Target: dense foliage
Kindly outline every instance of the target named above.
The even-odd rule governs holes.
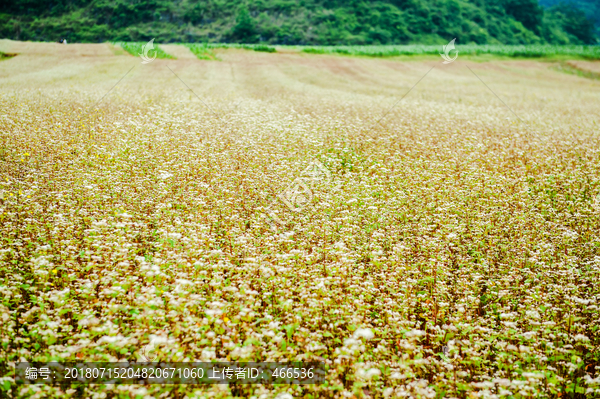
[[[580,10],[595,24],[596,36],[600,35],[600,2],[596,0],[568,0],[567,3],[573,4],[576,8]],[[565,3],[565,0],[540,0],[540,4],[546,7],[556,7],[554,11],[559,11],[563,8],[562,4]],[[570,7],[571,11],[574,8]]]
[[[413,43],[438,44],[456,36],[459,43],[496,44],[592,44],[596,42],[593,23],[584,12],[569,4],[561,4],[545,9],[535,0],[386,0],[376,1],[354,0],[255,0],[244,2],[233,0],[210,0],[201,2],[196,0],[141,0],[136,2],[97,0],[90,3],[81,0],[59,1],[50,3],[40,0],[16,0],[11,2],[0,3],[0,37],[22,40],[56,41],[65,36],[71,42],[100,42],[109,40],[142,41],[156,37],[161,42],[225,42],[328,45],[401,44]]]

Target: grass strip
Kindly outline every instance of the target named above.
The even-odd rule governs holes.
[[[114,44],[118,45],[130,54],[134,56],[138,56],[143,53],[143,46],[147,43],[143,42],[119,42]],[[177,58],[167,53],[163,50],[154,42],[154,48],[149,52],[149,56],[153,56],[155,54],[151,51],[156,51],[156,58],[161,59],[175,59]]]

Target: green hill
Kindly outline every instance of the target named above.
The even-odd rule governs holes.
[[[571,4],[584,13],[595,25],[596,37],[600,36],[600,1],[596,0],[567,0],[566,2]],[[563,9],[560,3],[565,3],[565,0],[540,0],[540,4],[544,6],[549,8],[554,7],[551,11],[552,13],[556,13]]]
[[[204,1],[182,0],[171,1],[159,0],[97,0],[90,2],[79,0],[48,2],[41,0],[14,0],[0,3],[0,37],[18,40],[55,41],[65,36],[69,42],[139,41],[155,38],[160,42],[221,42],[328,45],[403,44],[411,43],[440,44],[456,37],[458,43],[497,44],[592,44],[597,42],[592,22],[572,5],[561,5],[545,9],[535,0],[388,0],[375,1],[357,0],[210,0]]]

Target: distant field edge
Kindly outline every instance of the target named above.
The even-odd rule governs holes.
[[[418,44],[396,45],[344,45],[326,46],[304,45],[267,45],[263,43],[250,44],[238,43],[210,43],[206,42],[188,43],[161,43],[158,39],[154,44],[150,55],[160,59],[177,59],[174,55],[169,54],[161,48],[161,44],[175,44],[185,46],[200,60],[221,60],[213,50],[239,49],[267,53],[285,52],[290,53],[316,54],[381,58],[404,57],[438,57],[442,51],[442,45],[424,45]],[[467,57],[475,61],[479,60],[483,61],[500,58],[505,59],[537,59],[555,61],[578,60],[587,60],[596,61],[600,60],[600,45],[503,45],[499,44],[485,45],[467,44],[463,45],[457,44],[455,49],[450,52],[451,57],[458,52],[459,57]],[[142,54],[146,42],[132,42],[114,41],[108,43],[113,45],[112,50],[115,54],[122,52],[135,56]],[[0,53],[0,59],[10,58],[16,55],[11,52]],[[81,43],[68,43],[72,45]]]
[[[207,54],[213,49],[241,49],[272,53],[279,52],[298,52],[310,54],[321,54],[351,56],[378,57],[429,56],[438,56],[442,51],[442,45],[385,45],[351,46],[342,45],[332,46],[267,45],[261,44],[223,43],[179,43],[194,49],[198,57],[202,59],[215,57]],[[600,60],[600,45],[476,45],[470,44],[468,45],[456,45],[459,56],[480,57],[527,58],[550,59],[569,59]]]
[[[511,58],[574,58],[590,60],[600,60],[600,46],[587,46],[583,45],[571,46],[539,45],[456,45],[459,56],[495,56]],[[423,45],[399,45],[397,46],[292,46],[302,52],[316,54],[332,54],[375,57],[387,57],[440,55],[443,46]]]

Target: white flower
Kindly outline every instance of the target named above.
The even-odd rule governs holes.
[[[502,378],[496,378],[492,381],[495,383],[501,386],[506,387],[510,385],[511,383],[512,382],[508,379]]]
[[[35,266],[39,267],[42,267],[51,265],[51,264],[45,256],[40,256],[40,257],[33,259],[32,258],[32,262]]]
[[[219,309],[206,309],[205,312],[208,316],[217,316],[221,314],[223,312]]]
[[[501,319],[509,319],[515,317],[515,314],[513,313],[501,313],[500,316]]]
[[[358,376],[368,380],[380,375],[381,375],[381,371],[379,369],[375,368],[371,368],[367,370],[361,369],[358,370],[357,373]]]
[[[571,297],[571,299],[575,302],[579,303],[580,304],[586,305],[590,303],[590,300],[586,300],[576,297]]]
[[[205,361],[214,359],[216,358],[216,354],[215,350],[211,350],[211,349],[206,348],[202,350],[201,358]]]
[[[540,314],[536,311],[534,310],[530,310],[532,311],[526,311],[526,316],[530,317],[528,318],[538,319],[540,318]]]
[[[98,340],[98,343],[103,343],[105,342],[110,344],[114,344],[114,343],[126,341],[126,340],[122,335],[119,335],[115,336],[105,336]]]
[[[487,381],[483,381],[485,382],[476,383],[472,383],[473,387],[480,388],[494,388],[494,383]]]
[[[161,173],[156,177],[163,180],[173,176],[171,173],[164,171],[158,171]]]
[[[279,326],[281,323],[277,321],[271,321],[268,325],[268,329],[272,330],[276,330],[280,327]]]
[[[360,338],[364,338],[367,340],[374,338],[374,333],[370,330],[372,329],[364,328],[359,328],[354,332],[353,337],[356,339]]]
[[[162,344],[167,344],[169,341],[168,337],[164,336],[160,336],[150,335],[150,344],[157,346],[159,346]]]
[[[531,349],[527,346],[523,345],[519,345],[519,352],[523,352],[528,353]]]
[[[276,399],[293,399],[293,396],[291,394],[287,393],[281,393],[276,396]]]
[[[578,334],[573,338],[577,341],[589,341],[590,339],[586,336],[582,334]]]
[[[412,330],[406,333],[407,338],[423,336],[426,335],[425,331],[414,329],[416,330]]]
[[[599,210],[600,210],[600,194],[598,194],[595,198],[593,204],[594,209]]]
[[[381,375],[381,371],[379,369],[375,368],[370,368],[372,369],[367,370],[365,374],[366,379],[370,379],[376,376],[377,376]]]
[[[100,322],[97,318],[93,317],[87,317],[78,321],[78,325],[85,327],[88,326],[94,326],[99,324]]]
[[[252,353],[253,349],[251,346],[246,346],[242,347],[236,347],[231,351],[230,356],[234,359],[245,358],[247,357]]]
[[[524,376],[522,377],[528,378],[543,379],[545,374],[539,373],[523,372],[525,373],[521,374]]]
[[[575,232],[570,230],[566,230],[563,234],[563,236],[570,238],[576,239],[578,237],[578,233]]]

